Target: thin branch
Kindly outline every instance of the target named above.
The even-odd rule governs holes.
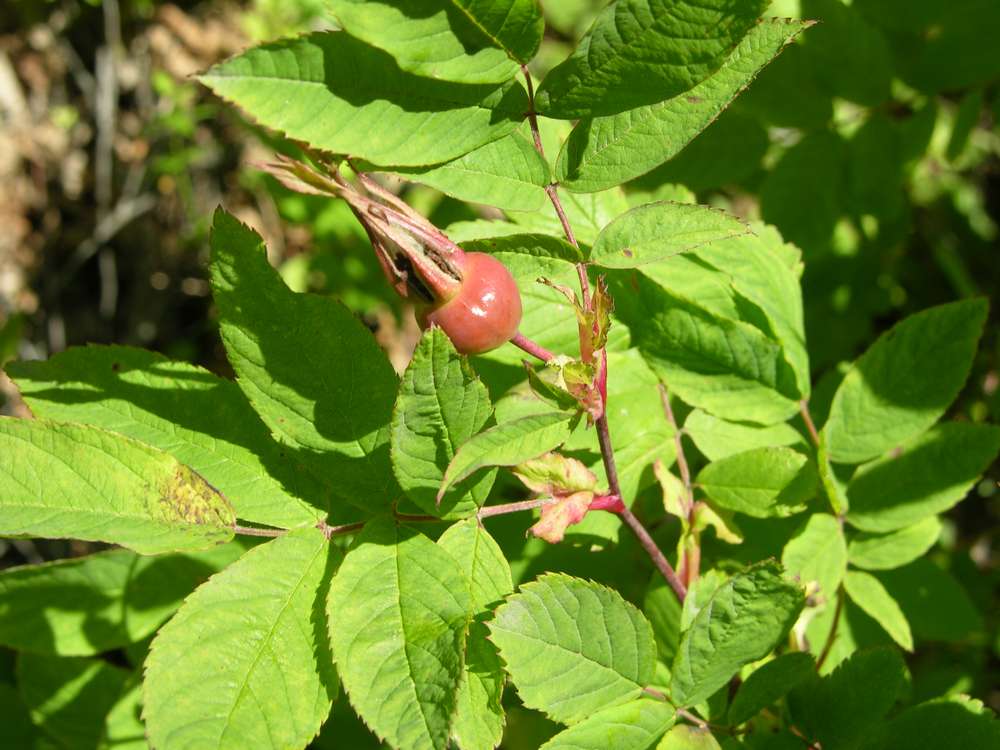
[[[330,526],[325,522],[321,522],[318,526],[323,532],[328,540],[333,536],[348,534],[361,530],[366,524],[366,522],[357,522],[335,526]]]
[[[235,524],[231,527],[236,534],[247,536],[259,537],[276,538],[287,534],[289,530],[283,529],[260,528],[241,526]]]
[[[542,361],[547,362],[553,359],[556,356],[551,352],[533,341],[529,339],[519,332],[517,332],[514,337],[510,339],[510,343]]]
[[[800,402],[800,412],[814,444],[818,446],[820,441],[817,429],[811,415],[808,404],[808,400],[805,399]]]
[[[619,514],[636,535],[640,543],[682,603],[687,593],[684,585],[647,530],[625,504]],[[606,415],[602,415],[596,422],[599,444],[611,492],[621,497],[621,491],[616,468]]]
[[[544,150],[540,136],[540,131],[538,126],[537,115],[534,104],[534,91],[533,84],[530,73],[526,65],[522,64],[521,69],[526,82],[529,105],[527,114],[536,150],[543,159],[545,158]]]
[[[672,410],[667,389],[663,383],[659,383],[658,387],[664,412],[667,420],[673,429],[678,468],[686,491],[689,510],[693,505],[693,493],[690,469],[687,461],[682,442],[682,434]]]
[[[476,517],[480,519],[508,514],[521,511],[535,509],[554,502],[553,498],[545,497],[499,505],[482,507]]]
[[[837,632],[843,606],[844,598],[844,593],[843,588],[839,588],[837,592],[837,601],[834,612],[832,625],[826,641],[816,663],[816,668],[817,672],[820,670],[831,652],[836,639]]]

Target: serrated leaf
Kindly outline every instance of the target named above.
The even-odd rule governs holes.
[[[402,70],[422,77],[469,84],[484,83],[502,83],[517,75],[518,66],[479,26],[454,3],[449,0],[411,0],[404,2],[369,0],[330,0],[329,9],[341,28],[352,36],[389,53]]]
[[[464,647],[471,609],[470,584],[455,558],[425,536],[397,524],[389,517],[372,520],[358,537],[331,584],[327,605],[331,642],[340,677],[356,712],[375,733],[394,746],[416,750],[446,748],[463,673]]]
[[[590,262],[608,268],[633,268],[653,263],[713,242],[749,233],[749,228],[739,220],[721,211],[702,206],[665,202],[656,202],[634,208],[618,217],[602,230],[590,252]]]
[[[12,568],[0,572],[0,643],[17,650],[64,655],[85,656],[109,651],[141,640],[152,633],[180,604],[183,598],[207,578],[239,557],[245,548],[236,542],[202,552],[152,557],[143,557],[126,550],[113,550],[78,558]]]
[[[221,336],[241,387],[259,415],[281,442],[299,449],[301,458],[317,475],[336,477],[335,490],[341,499],[369,512],[389,503],[394,485],[389,453],[389,422],[399,379],[368,329],[341,303],[327,297],[292,293],[268,263],[260,236],[220,209],[216,212],[212,235],[212,281],[215,300],[221,312]]]
[[[549,166],[525,137],[516,132],[486,144],[454,160],[428,168],[375,166],[371,164],[371,170],[392,172],[407,179],[427,185],[460,200],[495,206],[504,210],[533,211],[543,208],[548,202],[545,188],[551,180]]]
[[[442,496],[455,484],[462,481],[482,468],[500,466],[514,466],[558,447],[569,437],[572,414],[561,412],[547,412],[540,414],[530,415],[497,425],[478,434],[461,445],[445,471],[438,495]]]
[[[930,516],[912,525],[886,534],[868,533],[859,533],[850,540],[848,547],[848,560],[851,565],[868,570],[886,570],[900,567],[922,556],[937,542],[942,530],[942,525],[937,516]]]
[[[782,655],[756,669],[740,686],[728,710],[727,721],[730,725],[742,724],[783,697],[799,683],[813,675],[815,671],[815,662],[809,654],[797,652]]]
[[[611,747],[617,750],[652,750],[663,733],[675,723],[676,717],[673,707],[662,701],[641,698],[624,704],[598,711],[582,721],[564,730],[542,745],[541,750],[606,750]]]
[[[145,664],[144,715],[151,744],[163,750],[180,747],[247,748],[304,747],[317,734],[330,709],[338,684],[326,642],[320,596],[328,583],[339,554],[318,528],[302,528],[255,548],[198,589],[155,637]]]
[[[734,5],[721,0],[696,3],[685,0],[623,0],[603,10],[570,58],[549,72],[539,88],[536,104],[539,112],[549,117],[568,119],[614,114],[667,99],[689,89],[717,70],[731,50],[755,23],[766,5],[759,0]]]
[[[952,402],[967,378],[988,308],[986,300],[974,299],[937,306],[908,317],[883,335],[856,361],[836,392],[823,433],[830,460],[843,463],[860,463],[885,453],[930,427]]]
[[[20,655],[18,663],[18,683],[22,697],[30,712],[32,720],[63,748],[104,748],[109,746],[105,739],[105,718],[115,705],[126,688],[130,676],[127,671],[102,660],[94,659],[28,654]]]
[[[759,518],[792,515],[805,509],[807,501],[813,496],[818,488],[818,480],[814,466],[805,455],[787,447],[764,447],[738,453],[708,464],[700,471],[695,480],[711,501],[724,508]]]
[[[50,538],[72,538],[118,544],[144,554],[203,549],[232,539],[235,514],[226,499],[200,477],[173,457],[130,439],[87,426],[4,418],[0,420],[0,536],[28,535]]]
[[[154,352],[118,346],[104,347],[91,346],[69,350],[44,361],[12,363],[6,368],[36,417],[85,423],[130,437],[171,454],[225,494],[242,520],[282,527],[291,527],[319,519],[327,505],[329,490],[318,479],[302,471],[293,454],[273,441],[235,383],[218,377],[201,368],[169,360]]]
[[[378,164],[413,166],[437,164],[456,158],[517,129],[527,105],[525,90],[513,81],[503,84],[466,84],[435,80],[402,71],[390,55],[342,32],[322,32],[257,47],[212,68],[198,79],[221,97],[236,104],[260,124],[323,151],[351,155]]]
[[[513,591],[510,567],[498,545],[475,518],[451,525],[438,540],[438,544],[455,558],[470,583],[471,603],[470,617],[472,621],[466,643],[466,657],[463,677],[458,690],[452,735],[462,750],[492,750],[502,739],[505,717],[501,702],[506,676],[495,646],[487,640],[488,632],[482,621],[492,614],[492,607]]]
[[[744,665],[763,658],[781,641],[794,623],[804,604],[804,597],[800,588],[784,579],[777,563],[769,562],[752,567],[723,583],[713,594],[707,605],[697,613],[683,635],[672,667],[671,698],[679,706],[692,706],[704,700],[725,684]]]
[[[635,345],[672,391],[686,402],[725,419],[769,424],[783,421],[798,410],[795,374],[785,359],[781,345],[747,322],[722,317],[689,299],[673,293],[644,274],[632,271],[616,276],[613,290],[617,316],[628,325]]]
[[[612,589],[561,574],[547,574],[525,585],[498,608],[489,626],[492,640],[498,647],[520,697],[526,706],[540,710],[556,721],[573,725],[594,712],[636,698],[652,678],[656,652],[651,627],[639,611]]]
[[[827,603],[833,602],[847,569],[847,549],[841,523],[832,515],[817,513],[810,516],[805,524],[786,545],[782,553],[782,562],[788,574],[797,577],[803,585],[818,584],[819,592]]]
[[[868,573],[860,571],[848,571],[844,579],[844,587],[851,600],[882,626],[895,642],[908,651],[913,651],[914,644],[909,624],[899,606],[877,578]]]
[[[1000,428],[992,425],[961,422],[944,422],[911,440],[890,455],[859,467],[847,488],[847,496],[850,502],[848,521],[854,526],[867,531],[882,532],[903,528],[931,515],[945,511],[961,500],[978,478],[995,459],[1000,449]]]
[[[445,518],[456,518],[473,514],[485,501],[493,484],[495,473],[486,474],[473,484],[463,485],[446,494],[438,504],[436,498],[445,470],[459,447],[481,430],[491,415],[492,407],[487,389],[478,379],[465,357],[458,355],[446,334],[436,327],[425,332],[402,379],[392,418],[392,451],[393,469],[400,486],[411,500],[428,513]]]
[[[891,648],[880,648],[856,652],[828,676],[804,681],[789,696],[789,704],[794,721],[807,736],[820,741],[824,748],[855,748],[873,730],[895,703],[904,687],[906,667],[897,651]]]
[[[759,448],[783,446],[805,447],[805,438],[788,423],[781,423],[769,426],[763,426],[750,423],[731,422],[720,419],[700,409],[695,409],[689,414],[684,423],[684,431],[709,461],[716,461],[746,451]]]
[[[643,175],[676,155],[712,122],[775,56],[807,26],[809,22],[768,19],[751,28],[720,69],[685,93],[616,115],[583,120],[574,129],[560,151],[556,167],[556,179],[570,191],[589,193],[614,186]]]

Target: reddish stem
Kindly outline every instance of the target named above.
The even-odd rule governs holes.
[[[625,507],[619,496],[615,494],[609,494],[605,495],[596,495],[591,502],[588,509],[592,511],[601,510],[618,514],[622,513]]]
[[[547,362],[553,359],[556,356],[551,352],[518,332],[509,342],[542,361]]]
[[[805,399],[800,402],[800,411],[801,415],[814,444],[818,447],[820,440],[817,429],[809,411],[808,400]]]

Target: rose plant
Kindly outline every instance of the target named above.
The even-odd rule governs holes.
[[[942,534],[939,515],[957,504],[1000,452],[1000,428],[945,417],[968,376],[989,309],[977,297],[934,307],[905,318],[814,392],[801,296],[802,251],[768,225],[694,203],[669,185],[629,204],[622,186],[676,157],[810,22],[762,17],[763,0],[619,0],[602,10],[575,50],[534,84],[544,23],[535,0],[330,0],[337,29],[258,46],[209,70],[199,80],[260,125],[284,136],[283,155],[261,167],[289,189],[347,203],[366,231],[387,283],[416,308],[425,333],[400,378],[364,323],[336,299],[292,292],[268,263],[261,237],[221,208],[214,215],[210,272],[220,331],[236,380],[138,349],[90,346],[6,368],[36,419],[0,419],[0,533],[8,537],[71,538],[114,546],[87,556],[0,573],[0,644],[19,650],[20,706],[49,741],[65,747],[248,748],[362,747],[378,741],[399,749],[516,747],[649,749],[998,747],[998,727],[980,701],[963,695],[911,696],[906,659],[923,637],[910,622],[911,572]],[[385,174],[423,184],[462,201],[494,207],[491,217],[439,230],[388,187]]]

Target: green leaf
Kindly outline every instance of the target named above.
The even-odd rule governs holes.
[[[402,70],[426,78],[470,84],[483,83],[501,83],[515,77],[519,66],[454,3],[447,0],[411,0],[404,2],[369,0],[331,0],[329,8],[340,27],[352,36],[389,53]]]
[[[203,549],[232,539],[235,514],[226,499],[200,477],[173,457],[127,438],[87,426],[1,418],[0,431],[0,536],[28,535],[50,538],[71,538],[120,544],[142,554]]]
[[[513,80],[498,87],[494,84],[467,84],[442,81],[402,71],[390,55],[342,32],[322,32],[257,47],[213,67],[198,79],[222,98],[237,105],[259,124],[323,151],[351,155],[378,164],[409,166],[437,164],[456,158],[515,130],[528,106],[524,89]]]
[[[719,743],[707,727],[699,727],[688,724],[679,724],[670,729],[657,746],[655,750],[721,750]]]
[[[952,750],[956,748],[1000,748],[1000,724],[993,713],[978,700],[963,695],[954,695],[935,699],[906,709],[880,728],[876,739],[864,745],[865,750],[910,750],[915,747],[924,750]]]
[[[105,740],[105,718],[112,709],[125,689],[129,676],[128,672],[105,661],[94,659],[50,656],[25,653],[18,658],[18,682],[22,697],[30,712],[32,720],[64,748],[103,748],[111,746]]]
[[[673,392],[686,402],[725,419],[769,424],[783,421],[798,410],[798,396],[794,373],[785,359],[781,346],[749,323],[722,317],[691,300],[670,291],[643,273],[622,273],[614,279],[613,294],[616,301],[616,313],[629,327],[635,344]]]
[[[740,686],[728,710],[727,722],[732,725],[738,725],[747,721],[783,697],[799,683],[813,675],[815,671],[815,662],[808,653],[794,652],[782,655],[756,669]]]
[[[371,170],[392,172],[406,179],[422,183],[460,200],[491,205],[505,210],[534,211],[549,205],[545,189],[551,180],[549,166],[522,134],[514,132],[451,161],[428,168],[371,166]]]
[[[122,434],[168,453],[197,472],[227,496],[241,520],[287,528],[319,519],[325,508],[330,490],[300,467],[292,454],[273,441],[235,383],[218,377],[201,368],[169,360],[154,352],[118,346],[106,347],[90,346],[72,349],[44,361],[11,363],[7,369],[36,418],[84,423]]]
[[[446,748],[463,672],[463,653],[471,606],[469,583],[458,562],[449,552],[413,530],[397,526],[392,518],[380,518],[370,522],[356,540],[331,585],[327,606],[333,652],[344,687],[356,712],[375,733],[397,748]]]
[[[582,245],[592,245],[600,232],[609,222],[629,209],[629,204],[621,187],[614,187],[603,191],[581,194],[564,191],[560,193],[560,200],[576,238]],[[559,218],[549,206],[543,205],[541,210],[529,213],[507,211],[508,216],[511,221],[524,227],[526,231],[539,232],[559,237],[563,236],[563,229]]]
[[[137,670],[129,679],[117,700],[105,716],[102,740],[98,750],[147,750],[149,746],[145,732],[145,727],[141,719],[142,703],[142,672]]]
[[[847,569],[847,549],[841,523],[831,515],[817,513],[810,516],[805,524],[786,545],[782,554],[782,562],[788,574],[797,577],[804,586],[813,582],[818,584],[819,592],[827,603],[833,602]]]
[[[937,421],[965,383],[989,306],[983,298],[940,305],[910,316],[881,336],[855,363],[837,390],[823,432],[831,460],[844,463],[859,463],[877,457],[921,433]]]
[[[549,117],[568,119],[614,114],[658,102],[688,90],[717,70],[732,49],[756,22],[767,4],[758,0],[734,5],[721,0],[696,3],[685,0],[622,0],[603,10],[571,57],[548,73],[539,88],[536,103],[539,112]]]
[[[543,712],[555,721],[570,724],[580,722],[596,711],[637,698],[653,676],[656,652],[651,626],[643,615],[616,592],[603,586],[553,572],[524,585],[499,608],[489,626],[492,640],[497,646],[524,705]]]
[[[541,414],[531,415],[497,425],[478,434],[461,445],[445,472],[438,494],[442,496],[455,484],[462,481],[482,468],[498,466],[513,466],[540,455],[559,446],[569,437],[573,415],[563,412],[548,412]]]
[[[805,0],[802,5],[802,16],[821,19],[816,29],[805,37],[806,57],[820,82],[831,94],[863,105],[874,106],[889,98],[893,72],[893,63],[889,46],[883,34],[875,27],[868,23],[856,7],[845,4],[839,0]],[[845,49],[851,49],[851,55],[844,55]]]
[[[157,747],[270,748],[303,747],[317,734],[330,709],[338,685],[326,641],[320,596],[328,582],[339,553],[317,528],[303,528],[258,546],[198,589],[155,637],[145,664],[144,712],[150,743]]]
[[[929,516],[949,509],[962,499],[981,474],[989,467],[1000,451],[1000,428],[992,425],[963,422],[944,422],[902,445],[890,455],[859,467],[847,488],[850,505],[848,519],[851,524],[866,531],[885,532],[909,526]]]
[[[749,228],[739,220],[722,211],[701,206],[666,202],[658,202],[640,206],[621,215],[602,230],[590,253],[591,263],[608,268],[632,268],[656,262],[716,241],[750,233]]]
[[[545,28],[545,23],[536,0],[451,0],[453,4],[462,10],[476,26],[489,36],[497,46],[503,48],[512,59],[523,64],[529,63],[538,50]]]
[[[814,466],[805,455],[787,447],[763,447],[732,455],[709,464],[700,471],[695,480],[711,501],[724,508],[759,518],[793,515],[805,509],[807,501],[814,496],[818,486],[818,480]]]
[[[606,189],[643,175],[676,155],[712,122],[775,56],[810,23],[777,19],[768,19],[751,28],[720,69],[686,93],[616,115],[582,120],[574,129],[560,151],[556,167],[556,179],[571,192],[590,192]]]
[[[389,424],[399,379],[368,329],[342,304],[330,298],[291,292],[269,264],[260,237],[221,209],[216,212],[212,236],[212,280],[215,298],[221,314],[221,334],[241,388],[263,420],[282,443],[300,449],[301,458],[317,475],[335,477],[338,497],[368,511],[389,504],[394,485],[389,452]]]
[[[493,254],[505,259],[512,257],[561,260],[574,265],[585,260],[581,251],[561,238],[544,234],[524,233],[519,232],[514,234],[483,238],[461,242],[462,246],[466,251]]]
[[[942,530],[942,524],[936,516],[930,516],[912,525],[886,534],[862,533],[853,536],[848,545],[848,561],[854,566],[869,570],[885,570],[900,567],[922,556],[937,542]]]
[[[711,461],[717,461],[735,454],[759,448],[783,446],[805,447],[805,438],[788,423],[781,423],[769,426],[762,426],[750,423],[728,422],[699,409],[694,409],[687,417],[684,424],[684,431],[692,440],[700,451]]]
[[[655,637],[659,660],[665,664],[670,664],[674,659],[681,636],[681,620],[682,606],[675,593],[667,584],[660,574],[656,573],[649,584],[643,602],[643,612],[651,623]]]
[[[97,654],[137,642],[148,636],[180,605],[183,598],[212,574],[219,571],[243,553],[244,547],[235,542],[202,552],[152,557],[143,557],[126,550],[113,550],[78,558],[6,569],[0,573],[0,643],[19,650],[50,654],[82,656]]]
[[[14,685],[6,682],[0,682],[0,723],[4,728],[4,740],[11,748],[28,748],[41,750],[46,747],[41,737],[41,730],[32,723],[28,708]]]
[[[776,563],[768,562],[750,568],[722,584],[714,593],[706,606],[699,611],[683,635],[672,669],[671,697],[678,706],[692,706],[704,700],[725,684],[744,665],[763,658],[782,640],[794,623],[804,604],[803,590],[782,578],[780,567]]]
[[[963,587],[954,577],[927,558],[921,558],[901,568],[879,572],[876,576],[902,610],[915,636],[922,640],[953,642],[963,641],[983,630],[983,618]]]
[[[850,599],[881,625],[897,644],[908,651],[913,651],[913,639],[909,625],[900,607],[882,585],[880,581],[871,574],[860,571],[848,571],[844,579],[845,589]]]
[[[492,750],[502,739],[505,717],[501,702],[506,676],[495,646],[487,640],[488,634],[484,621],[492,615],[492,608],[513,591],[510,567],[499,546],[475,518],[451,525],[438,540],[438,544],[455,558],[470,584],[470,628],[466,644],[466,655],[463,678],[458,690],[456,712],[451,734],[462,750]]]
[[[855,748],[873,730],[895,703],[904,687],[906,678],[906,667],[896,649],[884,647],[856,652],[828,676],[805,681],[789,694],[789,703],[794,721],[808,737],[819,740],[824,748]]]
[[[669,704],[646,698],[641,698],[624,704],[598,711],[576,724],[564,730],[542,745],[541,750],[606,750],[611,747],[617,750],[652,750],[663,733],[673,725],[676,720],[675,711]]]
[[[398,482],[409,498],[426,512],[443,517],[461,517],[472,514],[484,503],[493,483],[495,473],[486,474],[473,485],[456,488],[445,495],[439,504],[436,499],[445,469],[454,457],[457,448],[481,430],[493,412],[488,391],[476,376],[466,358],[459,356],[445,333],[436,327],[424,334],[403,377],[392,418],[392,449],[393,467]]]

